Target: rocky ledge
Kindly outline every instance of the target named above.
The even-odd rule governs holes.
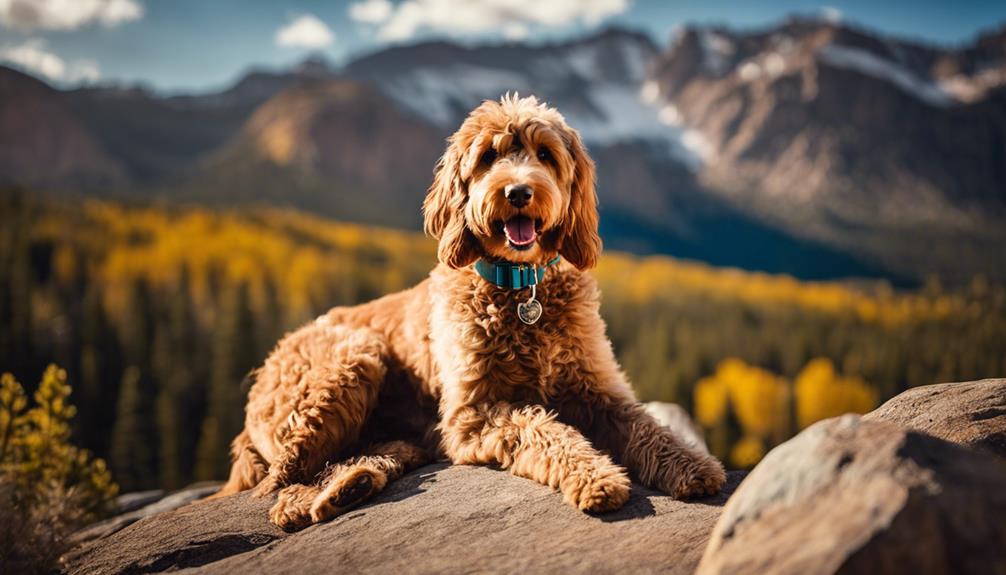
[[[266,520],[272,498],[254,499],[247,494],[165,510],[172,505],[159,502],[153,512],[135,511],[130,521],[108,522],[79,534],[80,545],[63,558],[68,573],[150,573],[169,571],[217,573],[440,572],[823,573],[1006,573],[1006,379],[922,387],[904,393],[864,417],[851,415],[820,422],[772,451],[749,475],[733,471],[721,496],[683,503],[636,485],[629,503],[619,512],[594,516],[583,514],[563,504],[560,496],[537,484],[488,468],[431,464],[404,477],[366,505],[332,521],[294,533],[284,533]],[[175,502],[185,502],[193,496],[175,495]]]

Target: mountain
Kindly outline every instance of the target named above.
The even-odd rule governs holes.
[[[327,62],[313,55],[299,65],[288,71],[251,70],[231,86],[215,93],[164,97],[143,88],[86,88],[68,92],[66,98],[72,110],[107,147],[116,151],[124,163],[131,181],[141,188],[176,181],[180,175],[187,174],[207,156],[213,154],[229,142],[256,110],[281,91],[298,85],[336,77],[336,73]]]
[[[0,185],[20,185],[46,189],[60,189],[71,185],[92,186],[117,186],[126,182],[125,166],[88,129],[69,108],[62,94],[34,78],[20,72],[0,66]]]
[[[364,84],[342,79],[321,80],[302,83],[283,90],[254,111],[241,129],[227,144],[207,158],[182,186],[195,199],[213,202],[263,202],[293,206],[352,220],[415,228],[421,224],[419,205],[432,177],[433,166],[443,149],[443,133],[394,105],[379,92]]]
[[[385,50],[349,63],[344,75],[376,87],[390,99],[448,134],[484,99],[495,99],[507,92],[535,95],[559,109],[573,127],[580,131],[597,163],[603,234],[608,246],[642,253],[659,252],[725,265],[797,274],[806,278],[881,274],[878,269],[828,247],[795,238],[754,220],[706,191],[696,177],[703,164],[702,149],[691,130],[661,120],[662,105],[640,98],[660,49],[646,35],[619,29],[611,29],[578,41],[533,47],[519,44],[467,47],[445,42],[432,42]]]
[[[0,170],[1,180],[37,187],[41,173],[50,184],[104,193],[110,181],[138,196],[161,196],[212,203],[275,202],[346,219],[404,227],[418,226],[420,203],[445,140],[474,105],[509,92],[536,95],[558,108],[583,135],[598,165],[603,234],[608,246],[643,253],[658,252],[725,265],[818,278],[876,275],[911,284],[933,274],[952,282],[968,281],[975,273],[1006,279],[1003,221],[1006,210],[1006,28],[986,34],[969,45],[949,49],[898,40],[844,25],[796,18],[765,30],[736,31],[713,27],[684,27],[665,48],[636,32],[612,28],[574,41],[540,45],[518,43],[472,46],[437,41],[380,50],[337,68],[316,56],[289,70],[254,70],[220,93],[165,96],[141,89],[91,88],[59,92],[38,84],[59,114],[47,114],[42,127],[54,120],[91,144],[92,166],[107,178],[77,178],[72,170],[44,170],[44,154],[28,155]],[[14,141],[16,130],[0,131],[1,142]]]
[[[1006,45],[1004,30],[983,36],[972,46],[951,51],[874,36],[863,31],[824,22],[795,20],[769,30],[743,34],[715,28],[691,28],[683,30],[656,63],[646,94],[663,105],[665,114],[700,134],[708,157],[700,178],[708,189],[732,205],[790,233],[860,255],[894,271],[917,276],[923,269],[961,280],[985,266],[1001,272],[1006,264],[1001,223],[1006,213]]]

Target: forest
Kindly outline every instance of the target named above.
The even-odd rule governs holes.
[[[0,372],[9,372],[32,394],[49,364],[59,365],[72,391],[67,401],[77,407],[70,431],[75,444],[106,461],[121,491],[181,487],[195,480],[223,479],[228,468],[228,443],[241,427],[249,371],[259,365],[280,336],[333,306],[361,302],[421,281],[435,262],[435,242],[416,233],[341,223],[290,210],[263,207],[222,210],[199,207],[86,200],[49,201],[19,191],[0,193]],[[641,399],[677,402],[691,410],[705,429],[711,448],[733,467],[751,467],[769,449],[815,421],[849,411],[865,412],[907,387],[1003,375],[1006,371],[1006,288],[976,276],[967,286],[942,286],[936,278],[912,291],[896,290],[884,282],[803,282],[789,277],[718,268],[661,256],[641,257],[607,252],[594,273],[602,288],[602,308],[617,355]]]

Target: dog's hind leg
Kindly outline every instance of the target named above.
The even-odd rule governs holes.
[[[284,341],[259,372],[258,379],[269,378],[292,382],[296,388],[290,400],[292,404],[283,424],[273,429],[272,442],[275,452],[270,463],[269,471],[255,489],[255,495],[263,496],[292,484],[310,483],[329,461],[354,446],[367,419],[376,404],[379,391],[387,371],[387,350],[382,337],[369,329],[353,329],[340,326],[314,326],[314,329],[303,330]],[[268,392],[268,380],[262,382]],[[268,405],[262,411],[269,413]],[[249,419],[255,416],[250,410]],[[254,402],[250,399],[249,410]]]
[[[233,462],[228,481],[218,492],[205,499],[210,500],[240,492],[256,486],[268,474],[269,466],[255,448],[248,435],[247,431],[242,431],[233,441],[231,450]]]
[[[381,491],[391,482],[409,471],[427,463],[431,460],[429,452],[415,444],[404,441],[392,441],[371,446],[364,454],[327,467],[315,485],[293,485],[282,490],[270,513],[271,521],[285,530],[299,529],[311,524],[328,520],[360,504]]]

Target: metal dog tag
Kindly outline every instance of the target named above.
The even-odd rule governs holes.
[[[527,325],[535,324],[541,317],[543,310],[541,303],[535,299],[536,295],[536,286],[532,285],[532,293],[530,298],[525,302],[521,302],[517,303],[517,313],[520,320]]]

